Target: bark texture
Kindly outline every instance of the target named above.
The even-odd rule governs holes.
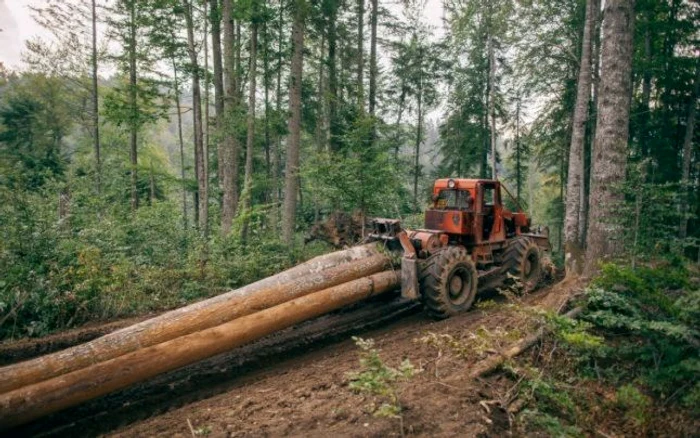
[[[213,81],[215,97],[215,112],[216,116],[215,123],[215,127],[217,135],[217,148],[216,152],[217,162],[217,179],[220,189],[222,189],[222,169],[222,157],[223,149],[221,145],[222,140],[225,114],[223,74],[221,38],[221,2],[218,0],[213,0],[211,4],[211,13],[210,18],[211,24],[211,39],[213,63]]]
[[[592,161],[592,167],[588,243],[586,254],[586,274],[592,274],[596,272],[601,259],[619,256],[624,249],[623,230],[619,223],[619,205],[624,201],[619,186],[624,183],[628,148],[631,83],[632,46],[634,19],[634,0],[610,0],[605,3],[601,57],[601,72],[596,133]]]
[[[295,0],[294,15],[292,33],[292,53],[290,77],[289,119],[288,124],[289,135],[287,141],[287,157],[285,171],[284,204],[282,223],[282,235],[283,241],[290,245],[293,243],[295,225],[297,193],[299,183],[298,179],[301,126],[301,94],[303,62],[304,30],[304,16],[306,4],[304,0]]]
[[[254,21],[251,26],[250,45],[249,86],[247,126],[246,155],[244,177],[244,183],[242,207],[244,217],[241,235],[243,242],[247,239],[249,220],[248,210],[252,205],[253,163],[255,135],[255,122],[256,110],[255,105],[257,65],[257,47],[258,25]]]
[[[132,1],[130,5],[129,34],[129,45],[128,49],[129,65],[129,103],[132,114],[132,119],[130,125],[130,156],[131,170],[130,174],[131,192],[131,208],[134,212],[138,207],[139,200],[138,193],[138,176],[137,172],[138,160],[138,152],[137,148],[138,142],[138,118],[137,65],[136,60],[137,56],[136,52],[137,48],[136,33],[136,2]]]
[[[370,55],[369,78],[369,112],[370,116],[374,117],[376,109],[377,83],[378,70],[377,57],[377,31],[378,9],[378,0],[371,0],[372,9],[370,16],[370,26],[371,30],[370,41]]]
[[[135,351],[141,348],[160,343],[223,323],[232,319],[270,307],[297,297],[381,271],[391,265],[388,257],[379,254],[376,245],[367,245],[318,257],[291,269],[244,287],[161,315],[78,346],[27,361],[0,368],[0,394],[58,376]]]
[[[582,193],[584,169],[583,156],[590,101],[591,87],[591,39],[593,28],[593,0],[587,0],[578,81],[576,102],[574,110],[572,135],[569,151],[569,160],[565,212],[565,260],[567,274],[580,274],[583,269],[583,254],[579,237],[580,225],[580,213],[582,201]]]
[[[99,118],[99,100],[98,77],[97,31],[97,23],[96,0],[91,0],[91,7],[92,37],[92,54],[91,58],[92,74],[92,110],[93,136],[96,170],[96,190],[98,194],[101,192],[101,152],[100,141]]]
[[[223,1],[224,47],[225,95],[226,117],[224,123],[223,134],[221,159],[223,192],[221,233],[225,236],[229,234],[234,216],[235,216],[238,204],[238,140],[231,125],[235,118],[238,105],[237,76],[234,45],[235,45],[235,37],[233,15],[233,7],[230,1]]]
[[[219,354],[293,325],[376,295],[396,289],[401,283],[397,272],[390,270],[307,295],[232,321],[146,348],[49,380],[8,393],[0,395],[0,429],[5,429],[66,408],[128,386],[160,374]]]
[[[183,0],[183,6],[185,10],[185,15],[187,31],[187,49],[191,66],[193,113],[194,144],[195,150],[197,173],[199,202],[198,209],[199,228],[201,233],[206,236],[208,233],[208,170],[206,165],[207,160],[204,143],[202,108],[201,101],[200,76],[197,52],[195,45],[193,11],[191,1]]]

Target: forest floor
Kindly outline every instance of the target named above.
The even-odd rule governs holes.
[[[426,317],[415,303],[379,300],[317,319],[225,354],[164,375],[145,383],[48,417],[16,431],[19,436],[37,435],[78,436],[110,435],[115,436],[378,436],[469,436],[496,437],[518,433],[513,416],[524,407],[512,393],[517,381],[501,372],[484,378],[470,379],[469,372],[477,362],[491,356],[530,332],[528,313],[537,308],[560,311],[572,295],[583,289],[582,282],[563,280],[514,301],[496,293],[485,294],[475,310],[443,321],[433,321]],[[351,338],[352,333],[373,340],[383,363],[396,369],[407,358],[416,370],[414,375],[398,381],[391,387],[395,396],[358,393],[350,388],[351,373],[360,371],[360,350]],[[61,335],[53,340],[36,341],[42,348],[25,341],[24,350],[15,348],[12,355],[17,358],[49,350],[51,345],[64,347],[66,338],[84,342],[86,331],[98,336],[104,331],[94,327]],[[387,401],[401,407],[399,415],[379,416],[377,408]],[[112,330],[130,322],[116,322],[104,328]],[[5,345],[0,351],[0,358],[8,351]]]

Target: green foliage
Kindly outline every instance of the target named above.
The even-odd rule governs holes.
[[[651,400],[641,392],[634,386],[630,384],[626,384],[619,388],[616,395],[616,400],[618,405],[625,410],[625,416],[637,426],[642,426],[646,421],[648,411],[651,406]]]
[[[305,189],[317,206],[330,210],[352,211],[357,210],[364,214],[379,216],[396,214],[396,207],[399,203],[398,196],[400,188],[400,180],[393,166],[386,142],[380,141],[371,141],[375,121],[367,116],[356,120],[354,125],[343,141],[344,148],[337,152],[323,150],[312,153],[303,166],[302,175],[307,183]]]
[[[538,411],[539,410],[526,410],[520,415],[519,420],[524,422],[527,427],[537,431],[544,430],[547,434],[547,436],[556,437],[581,437],[585,436],[581,430],[577,427],[563,424],[560,419],[553,415]]]
[[[405,359],[401,364],[398,369],[387,366],[379,356],[379,350],[374,347],[374,340],[352,337],[356,344],[361,349],[360,358],[361,371],[348,373],[349,386],[352,390],[380,397],[384,401],[374,412],[374,416],[385,417],[398,417],[402,410],[396,388],[398,381],[411,378],[417,371],[409,360]]]
[[[700,368],[698,320],[698,289],[689,282],[689,272],[683,267],[667,265],[656,267],[640,267],[635,269],[610,265],[605,265],[599,278],[594,281],[595,286],[589,289],[585,298],[587,309],[583,316],[599,334],[606,337],[606,348],[602,349],[598,363],[615,380],[638,381],[658,397],[683,399],[687,397],[693,398],[692,391],[696,390],[689,382],[693,382]]]

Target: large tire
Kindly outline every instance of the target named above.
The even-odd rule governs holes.
[[[541,259],[539,247],[530,239],[525,237],[517,237],[511,241],[503,256],[503,262],[506,272],[516,277],[522,285],[525,292],[529,292],[535,289],[540,280],[541,270]]]
[[[473,304],[477,291],[478,276],[476,268],[470,256],[464,249],[456,247],[449,247],[431,256],[422,264],[420,278],[420,285],[424,307],[427,313],[433,318],[442,319],[461,313],[469,309]]]

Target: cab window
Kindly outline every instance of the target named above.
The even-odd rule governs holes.
[[[495,187],[491,186],[485,186],[483,187],[484,199],[484,204],[487,206],[493,206],[495,201]]]
[[[441,209],[450,209],[467,210],[472,208],[473,202],[470,192],[467,190],[447,189],[440,192],[436,201],[436,208]]]

